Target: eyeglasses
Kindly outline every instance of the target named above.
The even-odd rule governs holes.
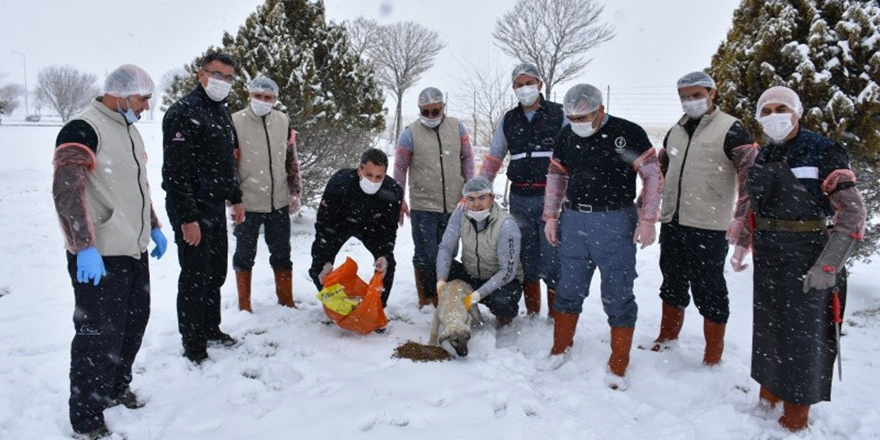
[[[210,71],[203,68],[202,70],[209,76],[214,79],[223,81],[229,83],[233,83],[235,79],[235,75],[224,75],[218,71]]]
[[[441,115],[442,113],[442,109],[424,109],[420,111],[420,114],[425,117],[437,117]]]
[[[481,194],[483,195],[475,196],[467,196],[466,199],[467,203],[484,202],[492,198],[493,196],[489,194]]]

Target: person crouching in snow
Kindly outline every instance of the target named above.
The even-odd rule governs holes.
[[[495,203],[492,183],[484,177],[475,177],[466,182],[462,191],[466,203],[465,207],[459,206],[453,211],[439,247],[437,258],[437,292],[441,291],[447,280],[463,280],[476,290],[466,298],[466,307],[470,308],[478,303],[485,304],[496,317],[496,327],[500,330],[509,325],[518,313],[518,304],[522,295],[523,270],[520,265],[521,233],[515,219]],[[462,249],[461,262],[453,260],[460,242]]]
[[[129,387],[132,380],[132,366],[141,344],[150,313],[150,277],[147,250],[151,239],[157,244],[151,256],[161,258],[168,245],[153,208],[147,176],[145,144],[134,124],[148,108],[155,84],[144,70],[134,65],[123,65],[109,74],[104,85],[104,95],[92,102],[89,108],[65,124],[57,138],[54,159],[53,195],[56,209],[66,242],[68,269],[75,295],[74,327],[76,332],[71,347],[69,416],[76,438],[109,438],[111,434],[104,422],[103,409],[120,404],[132,409],[143,406]]]
[[[563,106],[570,125],[563,127],[557,138],[548,174],[544,208],[547,239],[554,245],[560,245],[560,277],[555,305],[556,315],[551,357],[563,355],[572,344],[577,323],[584,299],[588,296],[592,276],[596,268],[600,270],[602,302],[611,330],[611,353],[606,381],[613,389],[627,389],[629,384],[625,374],[628,365],[637,311],[633,288],[636,275],[636,244],[646,247],[655,241],[655,224],[658,220],[663,180],[657,156],[644,130],[635,123],[605,114],[601,92],[592,85],[579,84],[565,94]],[[643,180],[642,192],[634,206],[637,174]]]
[[[772,87],[763,93],[757,103],[757,119],[771,143],[759,149],[754,165],[750,168],[747,186],[751,218],[742,230],[731,263],[737,273],[747,268],[743,261],[751,242],[754,253],[754,312],[751,375],[760,385],[759,406],[774,407],[781,402],[784,412],[778,422],[792,432],[806,428],[811,404],[830,400],[834,361],[838,351],[832,305],[835,285],[840,291],[840,301],[845,304],[846,288],[845,264],[857,242],[861,241],[865,230],[866,212],[845,148],[837,143],[803,128],[799,123],[803,108],[798,95],[787,87]],[[831,230],[826,227],[828,216],[833,218]]]
[[[290,238],[291,225],[289,216],[299,210],[302,185],[295,145],[295,133],[290,127],[288,115],[272,108],[277,100],[279,88],[273,80],[264,76],[257,76],[247,86],[251,105],[231,116],[236,130],[238,143],[234,151],[245,213],[244,222],[235,226],[236,248],[233,257],[233,267],[236,273],[237,286],[240,310],[251,311],[251,276],[256,254],[260,226],[264,227],[265,240],[270,252],[270,264],[275,274],[276,294],[279,304],[289,307],[295,307],[292,291],[292,270]]]
[[[388,159],[385,153],[377,149],[369,149],[362,154],[358,168],[340,170],[331,177],[325,189],[317,214],[315,239],[312,246],[312,263],[309,273],[318,290],[323,289],[323,279],[332,271],[335,258],[344,243],[351,238],[358,238],[375,259],[374,270],[384,273],[383,283],[382,306],[386,306],[392,287],[396,264],[394,253],[398,223],[404,191],[394,179],[387,175]]]

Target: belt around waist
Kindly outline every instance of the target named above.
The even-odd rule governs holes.
[[[799,221],[795,220],[786,220],[780,219],[755,217],[755,229],[763,231],[794,232],[817,232],[826,230],[826,222],[825,218]]]
[[[532,152],[527,152],[510,155],[510,160],[513,161],[522,159],[527,158],[546,157],[548,158],[552,157],[553,153],[552,151],[536,151]]]
[[[604,206],[585,204],[574,203],[567,201],[563,203],[563,209],[581,212],[606,212],[615,211],[627,208],[632,207],[634,203],[630,203],[618,205],[608,205]]]
[[[514,182],[510,185],[517,188],[545,188],[546,186],[546,182],[536,182],[532,183],[524,182]]]

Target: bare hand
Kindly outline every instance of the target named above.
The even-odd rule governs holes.
[[[410,213],[408,205],[406,201],[407,200],[403,200],[401,206],[399,221],[399,226],[403,226],[405,217],[410,215]]]
[[[731,266],[735,272],[741,272],[748,268],[748,264],[744,264],[744,260],[748,252],[748,248],[740,246],[736,246],[735,251],[733,255],[730,260]]]
[[[743,221],[734,219],[729,225],[726,231],[726,239],[730,245],[735,245],[739,241],[739,237],[743,226]]]
[[[319,273],[318,278],[319,282],[323,285],[324,284],[324,280],[328,274],[329,275],[332,271],[333,267],[332,263],[328,262],[323,266],[323,267],[321,272]]]
[[[379,257],[379,258],[375,260],[374,266],[374,270],[377,272],[383,273],[383,274],[387,271],[388,265],[387,259],[384,257]]]
[[[193,222],[182,225],[183,238],[186,243],[192,246],[199,246],[201,239],[200,226],[198,221]]]
[[[654,243],[656,236],[655,224],[640,220],[634,232],[633,243],[640,244],[642,250]]]
[[[548,242],[553,246],[558,246],[557,232],[558,224],[558,219],[551,219],[546,221],[545,226],[545,236]]]
[[[245,212],[243,204],[240,203],[232,205],[232,211],[231,219],[235,225],[240,225],[244,221],[245,217]]]

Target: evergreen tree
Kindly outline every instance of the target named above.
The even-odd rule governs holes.
[[[221,47],[208,50],[223,50],[233,55],[238,63],[236,80],[228,99],[231,110],[236,111],[248,106],[247,82],[259,75],[265,75],[279,84],[279,107],[289,115],[292,127],[298,131],[297,145],[304,187],[304,202],[313,201],[321,192],[330,176],[340,168],[354,166],[362,152],[373,145],[375,134],[384,127],[384,98],[381,87],[375,82],[372,69],[350,50],[345,28],[325,20],[323,1],[302,0],[266,0],[245,22],[234,35],[224,34]],[[166,97],[168,106],[195,87],[199,60],[204,54],[184,68],[190,73],[171,87]]]
[[[848,148],[870,218],[880,211],[880,91],[880,7],[875,0],[744,0],[734,14],[732,28],[714,56],[709,71],[718,84],[718,97],[716,101],[723,109],[742,119],[748,130],[755,135],[763,133],[755,117],[755,105],[762,92],[771,86],[784,85],[798,92],[805,108],[801,122],[806,128],[835,140]],[[880,227],[869,222],[869,228],[858,255],[865,260],[880,249]]]

